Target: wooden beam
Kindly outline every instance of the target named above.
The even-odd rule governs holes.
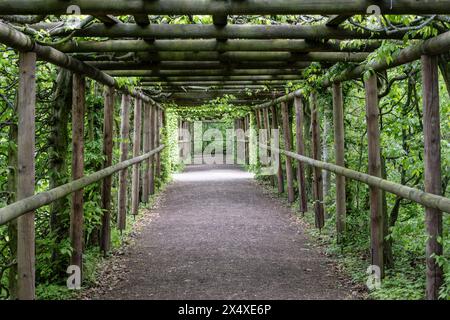
[[[18,112],[18,163],[17,200],[21,200],[33,195],[35,191],[35,116],[36,94],[36,53],[26,52],[19,53],[19,73]],[[35,224],[34,220],[35,216],[34,211],[30,211],[17,219],[17,271],[18,275],[17,298],[21,300],[35,300]]]
[[[135,14],[134,17],[135,23],[140,26],[146,26],[150,25],[150,21],[148,15],[149,14]]]
[[[305,155],[304,136],[303,137],[304,123],[304,110],[303,101],[301,96],[296,96],[294,99],[294,103],[296,115],[296,152],[301,155]],[[304,164],[298,160],[297,165],[297,175],[299,195],[299,206],[300,212],[304,213],[308,211],[307,201],[306,182],[304,168]]]
[[[315,217],[315,223],[317,228],[322,229],[324,226],[324,215],[325,217],[323,198],[323,190],[322,169],[315,167],[313,173],[314,177],[313,190],[314,199]],[[312,137],[311,141],[312,143],[312,155],[315,160],[321,160],[320,133],[320,129],[317,100],[316,93],[311,93],[310,99],[311,107],[311,127]]]
[[[368,135],[368,172],[370,176],[382,177],[381,166],[380,130],[379,125],[379,116],[378,93],[377,78],[376,74],[372,74],[365,79],[366,101],[367,137]],[[382,193],[380,189],[375,187],[370,187],[370,202],[371,250],[372,264],[380,268],[382,278],[384,274],[384,259],[383,255],[384,241],[383,221],[382,202]]]
[[[168,77],[146,77],[141,79],[142,83],[147,83],[152,82],[156,83],[163,82],[194,82],[217,81],[260,81],[283,80],[287,81],[294,80],[300,80],[304,78],[300,75],[270,75],[268,76],[200,76]]]
[[[122,77],[134,76],[143,77],[194,77],[225,76],[242,76],[246,75],[251,76],[256,76],[261,75],[265,76],[272,75],[300,75],[303,70],[299,69],[236,69],[232,70],[228,69],[198,70],[194,69],[176,70],[148,70],[142,69],[136,70],[132,67],[126,70],[115,70],[107,71],[107,73],[113,76]],[[304,69],[311,64],[309,62],[307,66],[305,63]]]
[[[331,27],[337,27],[344,22],[349,19],[353,15],[332,15],[328,20],[326,23],[326,26]]]
[[[266,69],[302,69],[311,66],[309,62],[270,61],[250,62],[252,61],[231,63],[216,61],[167,61],[141,62],[109,61],[86,61],[86,63],[102,70],[151,70],[155,71],[176,70],[208,70],[212,69],[233,71],[231,70]]]
[[[141,138],[142,132],[141,133],[142,116],[142,100],[138,99],[135,99],[134,115],[133,136],[133,157],[138,157],[141,153]],[[140,188],[140,164],[135,164],[132,169],[132,180],[131,203],[131,214],[137,215],[139,210]]]
[[[112,165],[113,157],[113,144],[114,112],[115,92],[114,88],[105,86],[104,91],[104,112],[103,135],[103,154],[105,158],[103,168],[107,168]],[[102,200],[102,211],[103,209],[102,223],[100,247],[102,251],[105,255],[110,251],[111,232],[111,200],[112,178],[111,176],[104,178],[102,185],[102,192],[101,196]]]
[[[128,160],[129,146],[129,113],[131,98],[128,94],[122,94],[121,115],[121,129],[120,136],[121,140],[120,145],[120,158],[121,162]],[[120,172],[119,176],[118,207],[118,216],[117,220],[118,228],[121,231],[125,230],[126,225],[127,207],[127,183],[128,171],[129,170],[125,169]]]
[[[344,116],[344,110],[342,88],[341,83],[334,83],[332,88],[333,92],[333,113],[334,135],[335,161],[336,165],[344,167],[345,163]],[[336,224],[337,240],[341,244],[346,230],[346,204],[345,181],[345,177],[340,175],[336,175]]]
[[[323,0],[319,2],[315,0],[278,0],[264,1],[256,0],[234,1],[196,0],[162,0],[158,1],[138,0],[133,1],[125,0],[117,0],[113,2],[106,0],[71,0],[71,4],[79,6],[84,14],[97,15],[111,14],[116,15],[151,14],[156,15],[290,15],[299,14],[303,15],[366,14],[368,6],[378,4],[383,14],[412,14],[416,15],[433,14],[450,14],[450,0],[430,0],[423,2],[412,0],[404,0],[393,2],[389,0],[374,1],[368,0]],[[5,0],[0,3],[0,10],[3,15],[31,15],[35,14],[56,15],[66,14],[67,8],[67,2],[58,0],[32,0]]]
[[[95,19],[96,18],[106,25],[106,26],[110,26],[121,23],[121,22],[119,19],[112,15],[95,15]]]
[[[316,41],[322,39],[336,39],[340,40],[361,39],[396,39],[400,40],[404,37],[406,33],[402,31],[394,33],[379,32],[375,33],[366,31],[345,29],[338,27],[330,27],[323,25],[254,25],[240,25],[232,24],[219,28],[215,25],[197,24],[154,24],[144,27],[133,24],[122,23],[111,26],[106,26],[103,24],[93,24],[85,28],[74,31],[74,37],[81,37],[137,38],[164,39],[300,39]],[[38,29],[50,29],[55,26],[52,24],[37,24],[32,27]],[[421,36],[411,36],[417,40]]]
[[[104,53],[115,52],[130,52],[175,51],[198,51],[201,47],[201,51],[215,51],[219,52],[236,51],[277,51],[300,52],[304,53],[318,51],[348,52],[372,51],[379,47],[380,42],[369,42],[360,48],[355,46],[342,47],[338,41],[324,43],[319,41],[298,39],[264,39],[260,40],[256,39],[251,40],[245,39],[229,39],[226,41],[218,41],[215,39],[181,39],[171,40],[157,39],[153,41],[139,40],[118,40],[94,41],[83,40],[85,41],[69,41],[59,44],[55,44],[53,47],[65,53],[87,53],[100,52]]]
[[[424,146],[425,151],[424,161],[425,169],[424,173],[425,179],[425,192],[438,195],[442,195],[441,168],[442,168],[441,157],[441,146],[439,98],[439,89],[438,56],[433,56],[423,55],[421,59],[422,65],[423,101],[423,112]],[[439,239],[443,237],[443,229],[442,213],[440,210],[427,207],[425,210],[426,232],[428,237],[426,247],[426,298],[430,300],[437,300],[439,296],[439,290],[443,283],[443,269],[437,262],[435,256],[442,256],[443,252],[443,248],[442,243]]]
[[[284,140],[285,150],[290,151],[292,150],[292,130],[290,122],[289,113],[289,105],[285,102],[281,102],[281,111],[283,127],[283,136]],[[293,181],[294,179],[292,163],[291,158],[286,157],[285,166],[287,185],[288,199],[289,203],[293,203],[295,201],[295,197]]]
[[[69,70],[75,73],[82,74],[107,86],[113,87],[120,91],[125,92],[133,96],[142,98],[145,102],[153,102],[149,97],[143,96],[133,90],[129,90],[123,87],[112,77],[91,66],[48,46],[41,46],[28,36],[16,30],[7,24],[0,22],[0,42],[20,51],[27,52],[35,52],[38,58],[51,63],[62,68]]]
[[[86,81],[84,76],[75,73],[73,76],[73,93],[72,116],[72,180],[74,181],[84,176],[84,132],[85,102]],[[83,234],[84,212],[83,207],[84,203],[83,198],[83,190],[78,190],[72,194],[70,229],[72,249],[71,264],[77,266],[83,271]]]
[[[155,111],[155,131],[156,129],[155,136],[155,143],[154,147],[156,148],[160,146],[161,144],[161,110],[157,109]],[[159,153],[155,155],[155,175],[160,181],[161,177],[161,156]],[[158,182],[161,183],[161,181]]]

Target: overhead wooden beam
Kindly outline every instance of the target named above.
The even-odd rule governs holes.
[[[192,81],[192,82],[207,81],[227,81],[225,80],[234,81],[259,81],[282,80],[287,80],[285,81],[293,80],[297,80],[302,79],[302,75],[285,75],[251,76],[242,76],[196,76],[188,77],[190,76],[180,77],[150,77],[142,78],[143,83],[154,82],[178,82],[183,81],[187,82]]]
[[[114,25],[122,22],[117,18],[112,15],[95,15],[95,19],[96,18],[106,25],[109,26]]]
[[[202,86],[206,85],[210,86],[217,85],[243,85],[241,86],[250,85],[287,85],[287,80],[232,80],[234,81],[226,80],[216,80],[184,81],[174,81],[160,80],[158,81],[151,81],[145,82],[145,81],[140,84],[141,87],[153,87],[156,85],[160,85],[165,86],[169,85],[174,86]]]
[[[48,46],[43,46],[36,43],[33,39],[4,23],[0,22],[0,42],[20,51],[27,52],[35,52],[38,58],[76,73],[84,75],[104,85],[112,87],[136,97],[139,97],[147,102],[152,102],[150,98],[145,96],[141,96],[141,94],[123,87],[112,77],[101,71],[89,65]]]
[[[302,69],[309,66],[310,62],[269,61],[249,62],[238,62],[232,63],[216,61],[166,61],[144,62],[106,61],[87,61],[86,63],[102,70],[150,70],[155,71],[182,70],[226,70],[229,72],[237,70],[262,69]]]
[[[347,52],[319,52],[303,53],[281,52],[264,52],[230,51],[222,53],[221,52],[203,51],[182,51],[178,52],[166,51],[159,51],[161,52],[138,53],[137,56],[143,61],[210,61],[233,62],[258,61],[287,61],[291,62],[304,61],[331,62],[362,62],[368,57],[368,53],[362,52],[357,53]]]
[[[214,39],[178,39],[176,40],[156,40],[152,41],[140,40],[119,40],[95,41],[70,41],[54,45],[54,48],[66,53],[82,53],[105,52],[129,52],[172,51],[196,51],[200,49],[203,51],[216,51],[220,52],[233,51],[278,51],[301,52],[325,51],[344,52],[349,51],[353,52],[364,51],[373,51],[381,44],[377,41],[371,41],[366,45],[359,48],[355,46],[349,46],[341,47],[339,42],[325,42],[288,39],[257,40],[235,39],[230,39],[226,41],[218,41]]]
[[[319,15],[348,14],[366,14],[369,6],[375,4],[379,6],[383,14],[413,14],[417,15],[430,14],[450,14],[450,0],[429,0],[425,2],[413,0],[400,0],[393,2],[389,0],[372,1],[368,0],[320,0],[279,0],[263,1],[257,0],[235,1],[193,0],[162,0],[158,1],[138,0],[131,1],[127,0],[118,0],[114,1],[102,0],[93,1],[89,0],[71,0],[71,4],[79,6],[84,14],[97,15],[111,14],[115,15],[138,14],[170,15],[260,15],[315,14]],[[0,11],[4,15],[65,14],[67,10],[67,2],[58,0],[5,0],[0,3]]]
[[[337,27],[351,17],[353,15],[334,15],[330,17],[326,23],[326,26],[333,27]]]
[[[295,69],[242,69],[228,70],[214,69],[212,70],[163,70],[159,71],[147,70],[115,70],[105,71],[110,75],[116,77],[128,77],[132,76],[137,77],[156,77],[160,78],[195,77],[202,77],[208,79],[205,77],[224,76],[248,76],[291,75],[300,75],[303,70]]]
[[[74,31],[74,37],[81,37],[139,38],[164,39],[305,39],[309,40],[332,39],[339,39],[343,40],[354,39],[401,39],[405,36],[405,32],[400,31],[395,33],[378,32],[374,33],[366,31],[345,29],[338,27],[329,27],[325,25],[256,25],[244,24],[246,25],[236,25],[230,24],[219,28],[215,25],[199,24],[154,24],[142,27],[135,24],[122,23],[111,26],[106,26],[103,24],[93,24],[85,28]],[[37,30],[43,29],[46,30],[54,28],[54,24],[41,23],[31,26]],[[418,39],[421,37],[417,35],[412,37]]]
[[[136,24],[140,26],[145,26],[150,25],[150,21],[148,15],[149,14],[137,14],[133,16]]]
[[[392,60],[388,61],[384,60],[376,60],[366,64],[363,64],[355,68],[352,68],[343,72],[337,76],[324,82],[325,87],[331,86],[332,82],[341,82],[346,81],[360,77],[366,70],[382,71],[415,61],[421,58],[422,54],[435,55],[439,55],[450,51],[450,30],[437,36],[421,42],[419,44],[413,45],[401,50],[397,53],[392,53]]]

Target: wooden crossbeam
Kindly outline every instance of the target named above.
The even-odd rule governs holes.
[[[96,18],[106,25],[109,26],[121,23],[121,21],[117,18],[112,15],[96,15],[95,18]]]
[[[330,39],[352,40],[355,39],[403,39],[406,33],[401,31],[393,33],[380,32],[374,33],[366,31],[345,29],[338,27],[329,27],[325,25],[272,25],[268,26],[264,25],[234,25],[230,24],[219,28],[215,25],[199,24],[154,24],[142,27],[135,24],[125,23],[118,24],[111,26],[96,23],[82,29],[74,31],[74,37],[100,37],[123,38],[180,39],[305,39],[309,40]],[[46,30],[54,28],[54,23],[39,23],[31,26],[31,27],[37,30]],[[411,38],[422,39],[421,35],[412,35]]]
[[[146,14],[136,14],[135,16],[134,14],[134,19],[137,25],[141,26],[145,26],[150,25],[150,21],[148,15]]]
[[[84,14],[96,15],[103,14],[124,15],[129,14],[188,15],[277,15],[300,14],[305,15],[309,14],[326,15],[365,14],[369,5],[378,4],[383,14],[414,14],[418,15],[429,14],[450,14],[450,0],[430,0],[426,1],[408,0],[393,1],[389,0],[374,1],[370,0],[320,0],[278,0],[264,1],[256,0],[234,1],[198,0],[161,0],[157,1],[139,0],[117,0],[113,1],[107,0],[71,0],[70,4],[79,6]],[[0,4],[0,12],[5,15],[15,14],[20,15],[43,14],[56,15],[65,14],[67,9],[67,2],[58,0],[2,0]]]
[[[326,23],[326,26],[333,27],[337,27],[351,17],[353,15],[334,15],[330,17]]]
[[[116,70],[106,71],[109,75],[117,77],[125,77],[129,76],[148,77],[195,77],[202,76],[206,77],[211,76],[257,76],[261,75],[265,76],[272,75],[300,75],[303,70],[297,69],[239,69],[229,70],[223,69],[201,70],[191,70],[187,69],[183,70],[145,70],[139,69],[133,70]]]

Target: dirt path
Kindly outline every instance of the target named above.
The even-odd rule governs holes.
[[[96,299],[323,299],[346,299],[351,297],[351,289],[342,287],[331,270],[329,261],[310,245],[300,226],[293,221],[291,212],[278,201],[271,199],[253,179],[251,175],[234,167],[226,166],[189,166],[184,173],[175,176],[175,182],[169,186],[157,211],[160,216],[144,226],[136,240],[136,244],[128,249],[122,259],[127,271],[120,282],[107,293],[100,295]]]

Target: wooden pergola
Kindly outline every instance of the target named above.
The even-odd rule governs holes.
[[[372,264],[383,270],[383,225],[381,191],[387,191],[424,205],[429,239],[427,243],[427,299],[437,299],[442,281],[442,268],[437,265],[434,256],[442,254],[442,246],[438,240],[442,233],[442,212],[450,212],[450,200],[442,197],[439,118],[438,55],[450,52],[450,31],[442,31],[436,37],[426,40],[416,39],[412,45],[395,54],[391,62],[365,62],[369,54],[378,48],[383,40],[402,40],[407,31],[386,32],[344,28],[340,25],[355,15],[365,15],[375,4],[383,15],[450,15],[450,0],[430,1],[402,0],[395,1],[337,0],[165,0],[158,1],[133,0],[5,0],[0,3],[0,42],[20,52],[19,116],[19,166],[18,202],[0,209],[0,225],[18,218],[19,237],[17,261],[19,266],[19,299],[34,299],[34,210],[72,193],[72,264],[82,266],[82,189],[93,182],[103,181],[102,193],[104,214],[102,250],[109,251],[111,203],[111,175],[120,171],[119,228],[124,228],[126,213],[126,168],[133,166],[132,213],[136,214],[139,204],[139,189],[143,187],[144,201],[152,193],[154,174],[158,174],[158,163],[162,147],[159,137],[159,128],[164,125],[164,103],[171,102],[180,105],[200,105],[227,93],[236,96],[234,103],[253,107],[259,129],[277,129],[280,114],[285,150],[271,150],[286,155],[286,178],[279,167],[277,178],[279,189],[287,179],[289,202],[295,202],[294,179],[298,179],[300,208],[303,213],[307,210],[304,164],[314,167],[314,207],[317,228],[324,226],[324,210],[321,171],[327,170],[336,174],[336,225],[338,238],[345,233],[345,177],[370,185],[371,239]],[[422,60],[425,187],[424,192],[381,179],[380,140],[377,73],[417,60]],[[73,182],[34,196],[34,123],[36,86],[35,72],[36,58],[74,72],[73,133]],[[344,165],[344,131],[342,82],[362,77],[367,70],[372,72],[365,80],[369,157],[369,174],[346,169]],[[352,66],[322,86],[332,88],[336,164],[320,162],[320,128],[318,121],[317,92],[305,97],[302,90],[283,95],[286,82],[299,82],[303,80],[302,70],[319,61],[324,69],[340,62],[349,62]],[[102,170],[89,176],[83,175],[83,127],[85,76],[105,86],[104,154],[107,160]],[[116,92],[122,92],[122,117],[121,136],[126,137],[129,132],[128,118],[131,99],[135,100],[133,159],[127,159],[129,143],[121,142],[121,163],[112,166],[112,119],[113,97]],[[229,15],[320,15],[326,17],[323,23],[266,25],[229,24]],[[288,104],[294,101],[296,128],[303,128],[303,106],[305,99],[309,99],[312,112],[312,158],[305,157],[302,129],[293,144]],[[152,24],[149,15],[212,15],[213,24]],[[63,15],[77,7],[84,16],[70,29],[60,22],[44,22],[44,15]],[[40,44],[31,36],[43,29],[51,36],[66,39],[50,45]],[[139,87],[131,91],[119,85],[115,77],[140,77]],[[364,47],[341,46],[344,40],[364,39]],[[246,89],[269,88],[269,94],[247,95],[242,92]],[[237,126],[245,130],[250,128],[249,116],[238,120]],[[143,162],[147,170],[141,186],[139,175],[139,166]],[[166,95],[161,99],[150,94],[156,88]],[[297,178],[291,161],[298,161]],[[125,23],[116,16],[128,16]],[[202,91],[195,87],[203,87],[209,90]]]

